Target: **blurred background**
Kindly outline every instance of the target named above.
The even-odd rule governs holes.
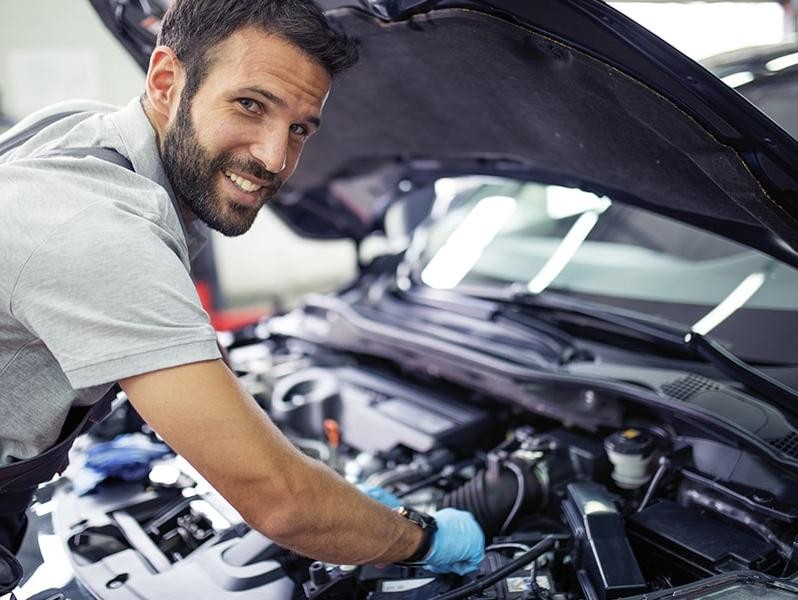
[[[0,132],[33,110],[58,101],[81,97],[120,105],[142,92],[144,75],[132,59],[104,27],[87,0],[1,0],[0,5]],[[217,310],[233,310],[246,317],[289,307],[308,291],[325,291],[341,285],[356,274],[357,257],[352,243],[308,241],[298,238],[268,211],[264,209],[250,232],[238,238],[226,238],[214,232],[205,268],[214,273],[213,302]],[[640,2],[630,0],[610,3],[691,57],[699,61],[740,48],[778,44],[794,41],[796,0],[782,3],[771,0],[755,2]],[[731,85],[739,85],[747,75],[735,68],[724,79]]]

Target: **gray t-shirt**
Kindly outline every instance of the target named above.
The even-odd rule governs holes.
[[[56,441],[70,406],[94,404],[119,379],[164,368],[219,357],[215,334],[188,274],[196,240],[191,227],[187,230],[176,209],[156,145],[155,133],[137,98],[121,109],[87,102],[60,104],[36,113],[2,136],[1,141],[45,116],[73,110],[83,111],[50,125],[21,146],[0,157],[0,464],[37,455]],[[106,146],[115,149],[132,163],[135,172],[94,157],[39,156],[50,149]]]

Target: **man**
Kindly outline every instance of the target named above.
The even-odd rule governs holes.
[[[38,477],[56,471],[69,428],[75,432],[75,407],[94,406],[117,381],[141,416],[178,452],[187,458],[238,510],[249,524],[280,544],[322,561],[346,564],[422,560],[434,571],[473,571],[483,555],[483,534],[470,514],[448,509],[437,514],[437,527],[424,527],[360,493],[330,470],[296,450],[272,424],[220,359],[214,332],[199,304],[187,271],[195,243],[192,225],[197,219],[228,236],[248,231],[258,211],[293,172],[304,144],[320,126],[322,109],[335,73],[355,62],[352,42],[333,32],[311,0],[177,0],[167,14],[147,72],[145,96],[114,112],[98,106],[63,105],[37,113],[9,132],[0,143],[18,140],[34,123],[48,122],[45,127],[0,157],[0,433],[0,510],[0,544],[16,550],[24,524],[19,502],[30,492],[32,465]],[[123,158],[108,160],[100,152]]]

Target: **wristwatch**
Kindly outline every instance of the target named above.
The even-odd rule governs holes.
[[[406,506],[401,506],[393,509],[396,512],[421,528],[422,532],[422,539],[416,551],[410,556],[404,560],[397,563],[403,565],[416,565],[422,562],[427,556],[431,550],[435,534],[437,530],[437,524],[435,519],[430,515],[421,512]]]

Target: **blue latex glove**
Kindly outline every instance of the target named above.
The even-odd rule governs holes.
[[[450,508],[445,508],[433,514],[437,524],[437,529],[430,552],[424,561],[424,567],[434,573],[454,572],[460,575],[475,571],[484,558],[484,552],[485,540],[483,531],[471,513]]]
[[[381,487],[375,486],[367,486],[360,483],[357,487],[362,492],[371,498],[392,509],[401,506],[402,502],[394,495]]]

